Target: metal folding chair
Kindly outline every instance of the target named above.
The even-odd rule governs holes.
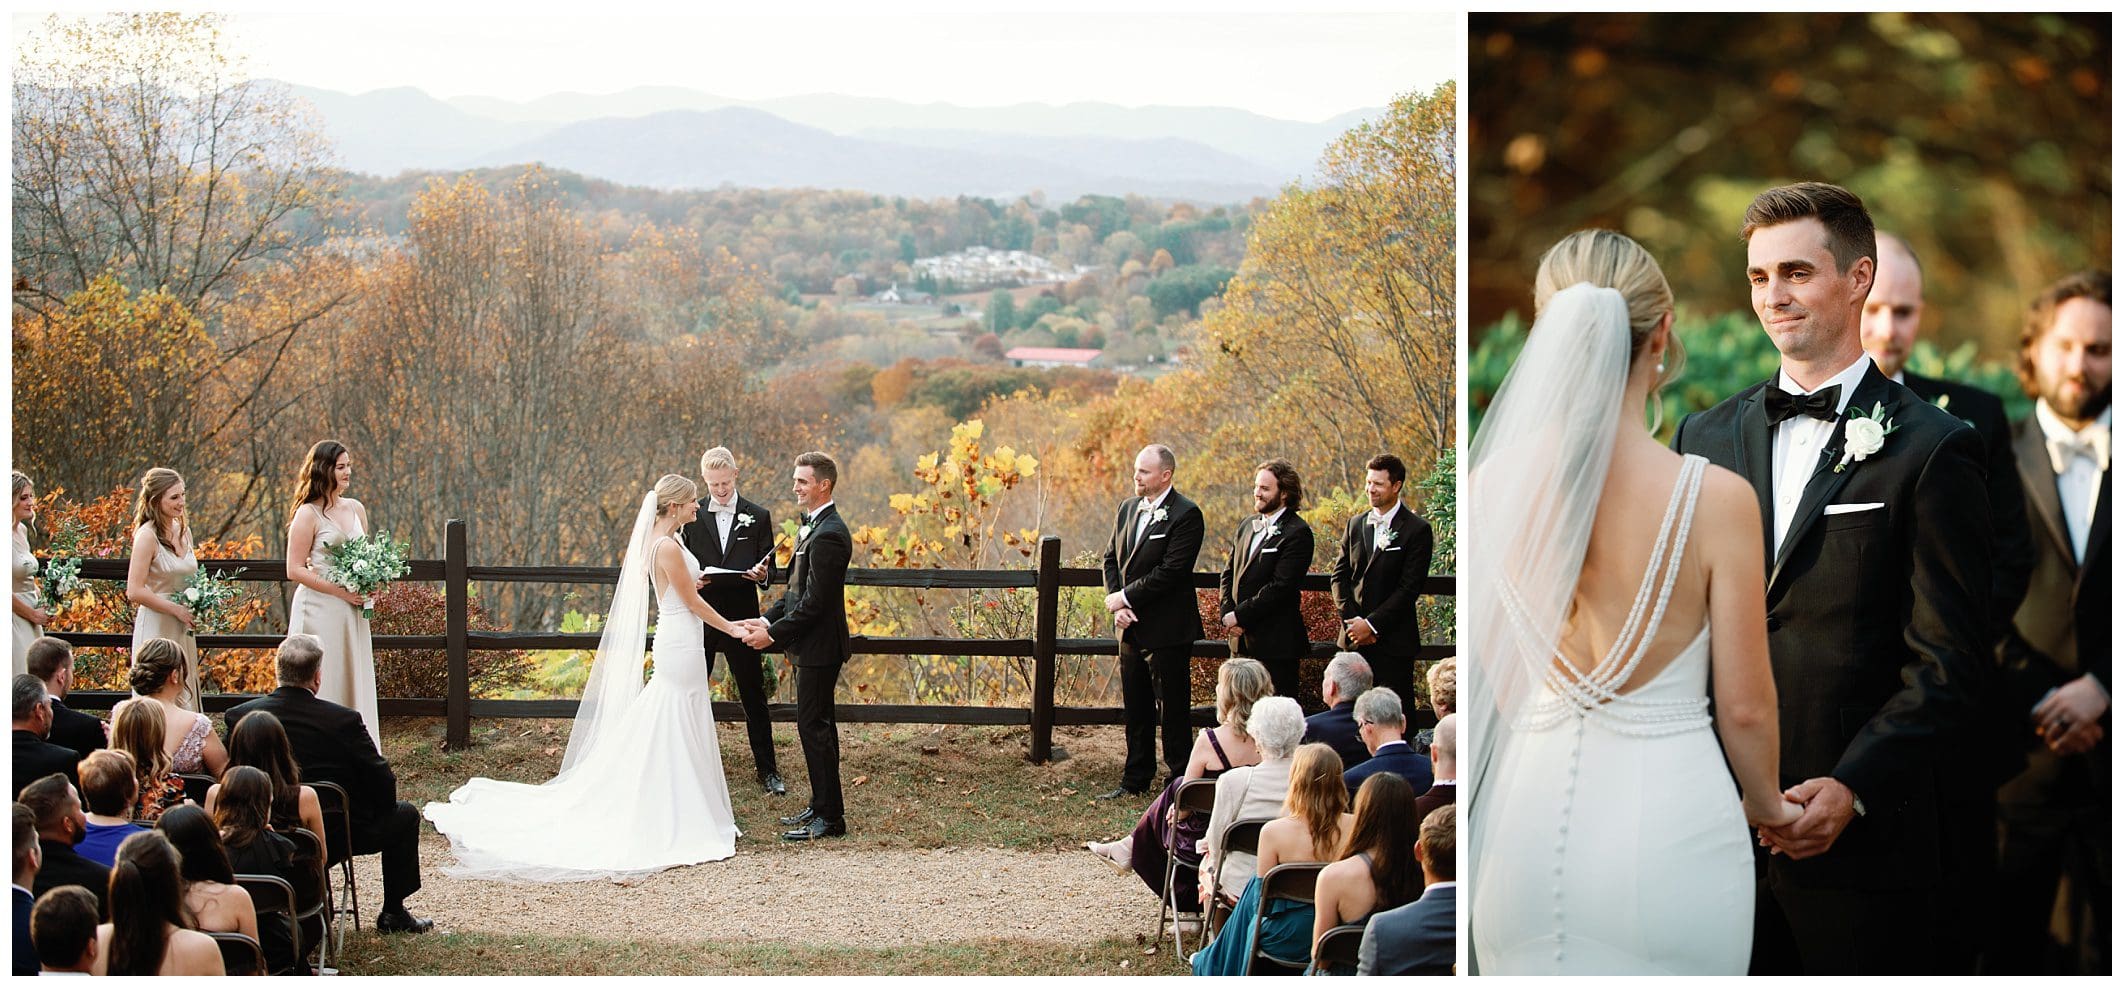
[[[1214,808],[1216,785],[1215,779],[1192,779],[1183,783],[1172,801],[1173,815],[1163,824],[1164,844],[1169,848],[1160,911],[1154,930],[1153,947],[1161,943],[1167,922],[1171,920],[1176,954],[1183,963],[1186,953],[1180,928],[1180,913],[1202,914],[1194,902],[1181,903],[1176,888],[1176,881],[1182,867],[1193,869],[1199,867],[1201,859],[1198,849],[1178,848],[1177,823],[1181,810],[1206,815]]]
[[[266,974],[266,965],[260,944],[252,938],[239,932],[209,932],[209,936],[215,940],[223,959],[226,976],[256,976]]]
[[[1227,858],[1233,853],[1257,854],[1261,830],[1273,818],[1251,818],[1230,821],[1216,843]],[[1205,914],[1204,943],[1214,937],[1215,930],[1227,917],[1230,909],[1221,904],[1221,879],[1222,863],[1212,874],[1208,909]]]
[[[307,953],[304,949],[301,928],[295,917],[298,911],[295,890],[286,879],[272,875],[236,874],[236,883],[250,894],[253,906],[261,924],[265,923],[269,914],[284,918],[289,930],[293,949],[294,963],[304,965]]]
[[[311,881],[296,887],[296,921],[300,924],[316,923],[319,966],[329,966],[337,945],[333,936],[338,930],[335,916],[329,908],[331,897],[330,873],[324,842],[320,836],[298,826],[285,834],[296,847],[294,862]]]
[[[194,773],[179,773],[179,777],[183,783],[186,797],[201,806],[205,807],[208,789],[218,782],[210,775]]]
[[[1277,865],[1263,876],[1261,893],[1248,938],[1254,945],[1248,964],[1248,974],[1288,974],[1306,970],[1306,964],[1291,964],[1260,949],[1259,936],[1262,916],[1267,913],[1269,904],[1274,901],[1289,901],[1307,904],[1313,904],[1316,878],[1326,866],[1326,862],[1296,862]]]
[[[1305,971],[1309,975],[1327,975],[1331,968],[1344,967],[1354,968],[1358,964],[1360,948],[1365,924],[1340,924],[1326,932],[1314,946],[1312,954],[1312,965]]]
[[[341,871],[340,897],[332,907],[334,912],[350,915],[356,932],[361,929],[359,900],[353,865],[350,801],[346,790],[336,783],[320,781],[304,782],[318,793],[327,832],[324,836],[328,853],[327,865],[337,865]]]

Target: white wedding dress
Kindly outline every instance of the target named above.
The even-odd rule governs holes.
[[[1708,711],[1710,641],[1709,624],[1651,680],[1626,693],[1615,692],[1640,666],[1673,592],[1706,460],[1687,456],[1633,611],[1609,653],[1588,673],[1553,662],[1541,690],[1520,707],[1486,792],[1496,819],[1483,891],[1471,925],[1484,974],[1744,974],[1750,950],[1755,892],[1748,825]]]
[[[476,777],[451,794],[448,803],[427,803],[423,814],[450,840],[459,865],[444,870],[453,876],[539,882],[630,878],[673,867],[729,858],[738,836],[721,758],[703,650],[703,622],[678,598],[701,573],[699,562],[680,545],[689,573],[688,586],[659,588],[653,676],[640,687],[641,643],[639,619],[625,612],[629,577],[646,578],[647,561],[631,550],[586,694],[560,775],[537,786]],[[637,523],[637,544],[645,526]]]
[[[1677,973],[1744,974],[1750,952],[1755,898],[1750,830],[1709,712],[1711,641],[1709,622],[1662,669],[1650,652],[1677,584],[1706,460],[1685,456],[1633,604],[1611,648],[1583,672],[1560,655],[1620,429],[1631,354],[1628,308],[1618,292],[1582,283],[1557,291],[1542,312],[1474,438],[1468,475],[1469,499],[1484,510],[1464,520],[1461,710],[1466,713],[1460,763],[1472,973],[1480,975]],[[1655,673],[1628,692],[1619,692],[1649,660]]]

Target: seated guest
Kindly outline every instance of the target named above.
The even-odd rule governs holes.
[[[1438,807],[1453,805],[1456,800],[1457,758],[1456,760],[1458,714],[1447,714],[1438,724],[1431,749],[1431,764],[1434,774],[1434,780],[1430,789],[1418,797],[1416,803],[1416,815],[1420,820]]]
[[[120,702],[113,710],[112,750],[126,752],[134,761],[136,778],[139,788],[132,811],[137,822],[154,822],[168,809],[183,804],[186,799],[183,781],[172,769],[169,755],[165,749],[165,720],[157,703],[143,698],[132,698]]]
[[[117,848],[125,838],[144,829],[130,820],[139,786],[132,757],[123,751],[107,750],[93,752],[79,763],[81,785],[79,790],[86,812],[87,834],[75,849],[83,856],[107,867],[114,863]]]
[[[420,887],[418,848],[421,815],[410,803],[396,799],[396,778],[355,711],[316,697],[321,678],[322,648],[316,636],[293,633],[281,645],[275,658],[280,686],[274,692],[231,708],[225,716],[232,732],[248,714],[259,711],[273,713],[282,723],[303,779],[337,784],[347,791],[354,854],[382,853],[383,909],[376,921],[379,932],[425,932],[433,922],[412,916],[403,901]]]
[[[111,921],[97,927],[98,960],[91,974],[127,976],[221,976],[226,973],[218,945],[207,934],[186,928],[179,855],[161,833],[150,831],[131,836],[122,844],[110,876],[107,900]]]
[[[12,971],[14,976],[35,975],[38,969],[38,956],[31,938],[31,916],[36,898],[33,890],[40,861],[34,811],[20,802],[13,805],[14,840],[13,883],[15,926]]]
[[[1321,862],[1331,859],[1347,837],[1354,821],[1342,783],[1342,764],[1332,748],[1318,743],[1301,746],[1293,758],[1290,786],[1283,808],[1285,815],[1267,824],[1261,833],[1255,877],[1249,880],[1228,920],[1208,947],[1190,958],[1195,975],[1245,976],[1256,949],[1302,968],[1309,957],[1313,917],[1311,905],[1280,899],[1263,904],[1263,880],[1274,867],[1291,862]],[[1260,913],[1258,937],[1252,917]]]
[[[1363,742],[1372,753],[1372,758],[1346,771],[1343,778],[1353,797],[1365,779],[1382,772],[1391,772],[1402,776],[1417,791],[1425,791],[1432,785],[1432,767],[1429,760],[1414,750],[1403,738],[1405,724],[1398,695],[1388,688],[1378,687],[1361,694],[1355,705],[1355,716]]]
[[[145,642],[136,650],[129,676],[129,683],[135,695],[152,703],[164,717],[165,753],[169,756],[171,770],[178,773],[207,774],[219,778],[229,759],[207,716],[184,708],[180,702],[185,692],[188,673],[188,660],[180,645],[167,639],[155,638]]]
[[[1315,886],[1315,919],[1310,942],[1315,943],[1336,925],[1365,923],[1375,912],[1395,908],[1416,900],[1422,891],[1423,876],[1413,850],[1420,822],[1414,814],[1415,792],[1408,782],[1396,773],[1381,773],[1368,779],[1357,793],[1355,822],[1338,860],[1322,871]]]
[[[249,891],[236,884],[235,874],[213,821],[198,806],[188,805],[171,809],[157,827],[179,853],[180,873],[184,883],[183,899],[186,912],[192,917],[189,927],[204,932],[237,932],[259,940],[259,924]]]
[[[26,662],[28,672],[45,682],[51,701],[53,721],[46,741],[76,751],[77,758],[85,758],[90,752],[106,747],[108,742],[108,726],[101,718],[69,708],[63,701],[71,687],[73,656],[71,644],[61,639],[45,636],[35,640],[27,647]]]
[[[1455,712],[1457,696],[1457,657],[1450,656],[1434,664],[1425,675],[1432,711],[1437,718],[1441,719]],[[1410,742],[1419,752],[1428,751],[1433,742],[1434,731],[1430,727],[1414,732]]]
[[[1368,760],[1370,753],[1360,737],[1354,717],[1354,705],[1357,698],[1372,686],[1372,672],[1368,661],[1358,652],[1339,652],[1331,659],[1324,671],[1321,687],[1322,697],[1328,708],[1307,718],[1304,742],[1324,743],[1335,749],[1347,769]]]
[[[36,778],[55,773],[61,774],[69,781],[74,781],[78,756],[73,750],[45,741],[52,723],[53,711],[44,682],[33,675],[24,673],[16,676],[12,683],[14,752],[13,777],[17,781]]]
[[[235,766],[226,774],[212,818],[224,856],[235,874],[280,876],[296,890],[298,900],[319,878],[306,873],[295,857],[297,849],[290,839],[269,829],[268,822],[274,794],[271,781],[262,769],[251,766]],[[276,916],[254,930],[272,971],[288,970],[296,964],[292,936],[283,919]],[[306,933],[306,942],[314,942],[315,933]]]
[[[1218,724],[1201,732],[1182,776],[1170,782],[1163,793],[1143,812],[1132,834],[1114,842],[1088,842],[1086,846],[1120,874],[1133,868],[1154,893],[1162,897],[1169,849],[1165,845],[1167,826],[1179,788],[1189,779],[1215,778],[1233,767],[1258,763],[1261,756],[1245,725],[1256,701],[1272,694],[1272,679],[1264,664],[1249,658],[1233,658],[1219,665],[1216,686],[1216,707]],[[1207,815],[1190,814],[1179,817],[1175,836],[1185,852],[1192,855],[1207,826]],[[1182,886],[1181,903],[1194,901],[1192,875],[1176,877],[1176,885]]]
[[[261,711],[246,717],[230,732],[227,749],[229,767],[250,766],[260,769],[271,779],[273,788],[271,828],[284,834],[296,828],[306,829],[321,840],[326,834],[318,793],[313,787],[301,784],[301,776],[283,726],[274,714]],[[218,783],[208,789],[205,806],[210,814],[214,812],[221,787]]]
[[[1225,906],[1231,904],[1248,879],[1254,875],[1255,855],[1243,852],[1226,853],[1220,845],[1223,828],[1237,820],[1279,817],[1289,790],[1293,756],[1303,734],[1305,719],[1295,699],[1271,696],[1256,702],[1247,725],[1263,756],[1259,765],[1234,767],[1218,778],[1216,796],[1206,836],[1201,843],[1202,861],[1198,876],[1198,900],[1208,905],[1211,888],[1217,888]]]
[[[18,801],[34,813],[38,837],[39,865],[32,890],[37,896],[61,885],[80,885],[94,892],[100,900],[108,883],[109,869],[82,856],[75,849],[86,832],[87,823],[75,787],[63,776],[55,773],[36,780],[22,790]]]
[[[1457,889],[1455,878],[1456,823],[1454,807],[1444,806],[1423,817],[1415,848],[1426,888],[1416,902],[1376,913],[1367,924],[1360,946],[1357,974],[1394,976],[1449,973],[1456,958],[1455,924]]]
[[[61,886],[37,898],[30,920],[30,934],[43,975],[90,975],[97,959],[97,928],[100,917],[96,897],[80,886]]]

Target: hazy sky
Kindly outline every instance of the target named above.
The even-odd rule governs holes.
[[[606,93],[643,85],[678,86],[745,100],[819,92],[976,106],[1032,102],[1233,106],[1280,118],[1316,121],[1359,107],[1381,106],[1402,92],[1428,89],[1454,76],[1465,60],[1465,21],[1460,14],[1074,11],[996,14],[971,6],[960,12],[907,13],[906,3],[847,8],[775,5],[793,14],[667,13],[579,3],[510,5],[517,13],[479,16],[430,14],[450,4],[380,4],[385,13],[232,14],[230,32],[257,75],[346,92],[411,85],[439,97],[481,95],[521,101],[560,91]],[[19,14],[12,21],[16,40],[36,30],[43,16]]]

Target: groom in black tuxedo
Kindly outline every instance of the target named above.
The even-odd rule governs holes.
[[[1402,700],[1404,710],[1419,710],[1413,690],[1415,664],[1422,645],[1416,607],[1431,561],[1435,541],[1430,523],[1401,501],[1407,473],[1403,460],[1392,454],[1378,454],[1367,461],[1365,490],[1372,509],[1349,520],[1331,573],[1331,592],[1344,626],[1338,644],[1341,649],[1360,652],[1371,666],[1375,684],[1392,689]]]
[[[852,536],[833,506],[838,469],[834,460],[823,452],[808,452],[796,458],[792,491],[803,513],[791,564],[789,590],[762,617],[746,623],[745,644],[760,650],[779,642],[796,670],[797,724],[812,790],[809,808],[780,822],[795,829],[783,832],[784,839],[804,841],[846,834],[834,700],[839,673],[851,653],[845,606],[845,580],[852,553]]]
[[[1219,583],[1222,623],[1225,633],[1232,636],[1232,654],[1260,660],[1271,675],[1276,695],[1296,698],[1300,684],[1299,663],[1311,648],[1300,606],[1301,585],[1314,553],[1315,540],[1310,526],[1297,513],[1305,498],[1300,477],[1290,462],[1277,457],[1258,466],[1253,496],[1255,513],[1238,527]]]
[[[1807,182],[1764,192],[1748,208],[1744,227],[1753,306],[1782,359],[1780,374],[1678,424],[1674,446],[1746,476],[1758,492],[1767,540],[1767,614],[1771,662],[1779,700],[1780,771],[1789,797],[1806,805],[1800,821],[1761,836],[1773,845],[1757,905],[1753,973],[1924,973],[1942,966],[1940,911],[1960,904],[1941,901],[1941,801],[1935,784],[1937,759],[1976,721],[1972,685],[1982,682],[1991,573],[1982,441],[1974,429],[1884,377],[1860,347],[1859,320],[1876,268],[1873,225],[1860,199],[1838,186]]]
[[[736,494],[737,467],[732,452],[720,445],[704,453],[701,462],[702,479],[709,496],[700,500],[697,518],[682,527],[683,543],[703,567],[737,570],[740,574],[704,574],[698,592],[722,616],[734,622],[760,616],[760,587],[772,584],[774,563],[773,530],[770,512]],[[741,700],[758,780],[771,795],[786,795],[786,784],[777,771],[760,652],[733,636],[705,626],[704,639],[708,676],[712,679],[717,652],[726,655]]]
[[[1200,508],[1172,487],[1176,459],[1169,447],[1153,444],[1141,450],[1135,460],[1133,479],[1137,495],[1121,503],[1101,566],[1107,606],[1118,632],[1118,658],[1123,691],[1126,749],[1121,785],[1097,798],[1110,799],[1147,792],[1155,775],[1157,746],[1161,736],[1168,777],[1183,775],[1191,750],[1190,657],[1194,643],[1202,637],[1203,627],[1192,577],[1206,526]]]

